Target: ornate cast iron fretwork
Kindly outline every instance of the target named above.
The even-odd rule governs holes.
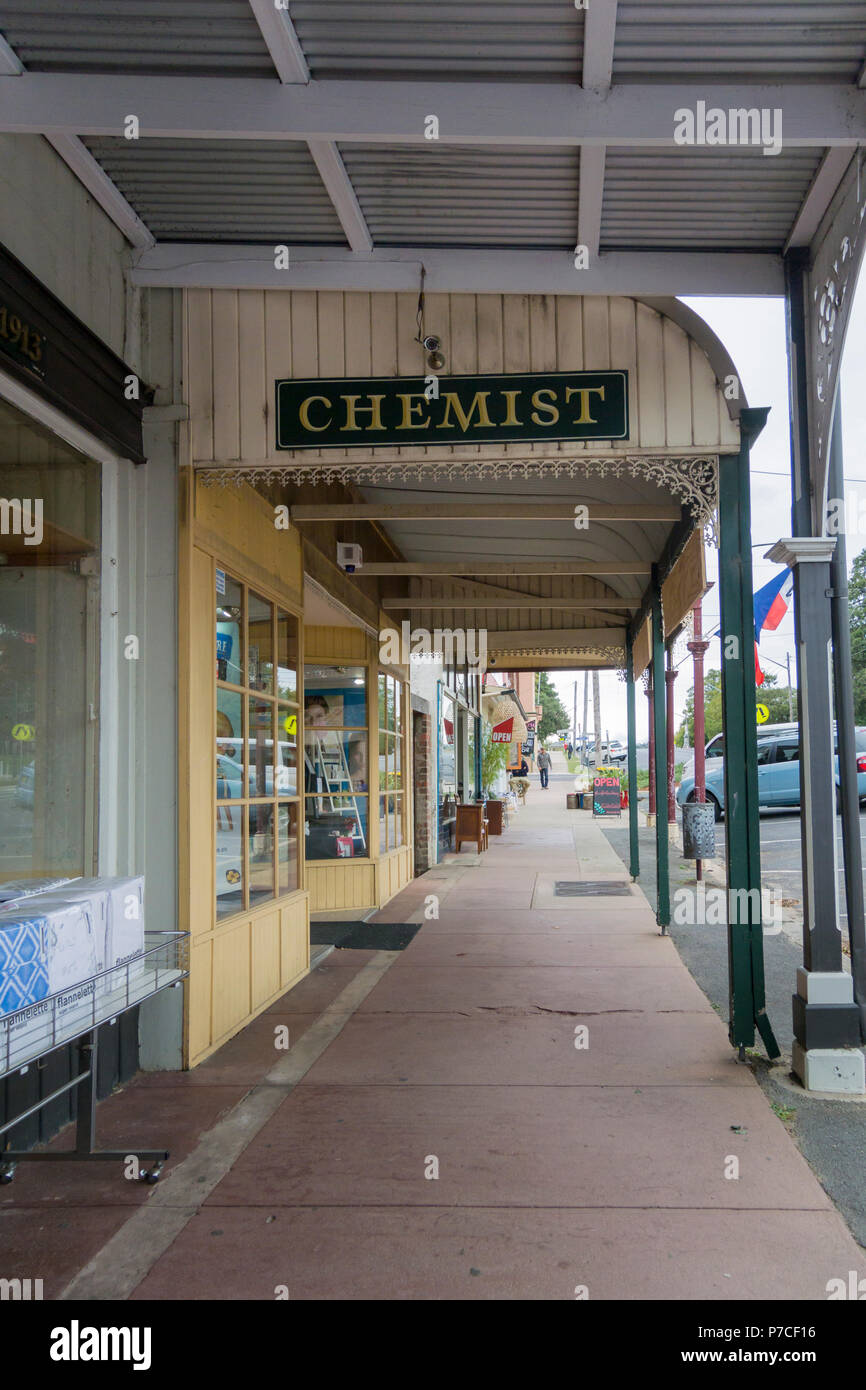
[[[635,477],[652,483],[673,495],[714,538],[718,487],[718,456],[707,454],[682,457],[626,454],[618,457],[591,457],[536,456],[520,459],[429,460],[423,458],[390,462],[310,461],[258,467],[198,466],[196,472],[206,485],[255,484],[340,483],[372,484],[417,479],[446,482],[466,478],[485,480],[524,478]]]
[[[866,241],[866,187],[862,178],[861,157],[859,151],[848,169],[837,193],[821,242],[813,253],[809,279],[811,307],[809,330],[809,422],[813,518],[817,535],[823,532],[829,449],[838,374],[852,301]]]

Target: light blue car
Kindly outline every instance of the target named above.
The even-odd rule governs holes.
[[[796,724],[765,725],[758,730],[757,755],[759,805],[763,808],[781,807],[800,808],[799,732]],[[725,803],[724,772],[724,734],[719,734],[706,745],[705,753],[706,765],[705,781],[707,802],[713,804],[716,822],[722,819]],[[857,728],[855,736],[857,757],[858,791],[861,806],[866,800],[866,728]],[[695,800],[694,760],[686,767],[676,797],[679,806]],[[840,781],[837,755],[835,766],[836,806],[840,809]]]

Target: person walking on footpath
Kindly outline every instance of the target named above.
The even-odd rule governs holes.
[[[541,787],[545,790],[548,786],[548,780],[549,772],[552,762],[549,754],[543,746],[538,753],[537,764],[539,770],[541,782]]]

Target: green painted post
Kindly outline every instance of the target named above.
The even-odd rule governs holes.
[[[667,761],[665,656],[661,601],[661,590],[658,566],[653,564],[651,576],[652,666],[653,672],[653,718],[655,754],[656,816],[657,919],[664,935],[670,921],[669,848],[669,835],[667,815]]]
[[[727,857],[730,1041],[743,1054],[745,1047],[754,1045],[756,1025],[771,1059],[780,1053],[765,1011],[758,788],[756,703],[754,673],[754,627],[751,547],[749,458],[751,440],[763,426],[768,411],[747,409],[740,414],[741,446],[739,455],[720,458],[719,498],[722,701],[724,740],[725,831]]]
[[[636,724],[633,649],[633,636],[630,629],[627,634],[626,655],[627,719],[628,796],[629,806],[630,873],[633,880],[638,880],[639,874],[638,799],[636,753]]]

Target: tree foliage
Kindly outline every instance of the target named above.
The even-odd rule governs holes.
[[[767,723],[786,723],[790,720],[787,686],[780,687],[775,673],[765,671],[764,683],[758,690],[758,702],[767,706],[769,713]],[[705,671],[705,735],[707,741],[722,731],[722,698],[720,670]],[[683,718],[675,739],[677,745],[682,746],[684,729],[688,730],[690,746],[694,747],[694,686],[687,695]],[[797,690],[792,690],[793,717],[796,721],[798,711]],[[866,671],[864,671],[864,687],[866,687]]]
[[[537,701],[543,711],[538,730],[539,741],[543,743],[550,734],[555,734],[559,729],[570,728],[570,719],[547,673],[541,672],[538,679]]]
[[[856,724],[866,723],[866,549],[854,559],[848,586],[854,697],[854,714]]]

